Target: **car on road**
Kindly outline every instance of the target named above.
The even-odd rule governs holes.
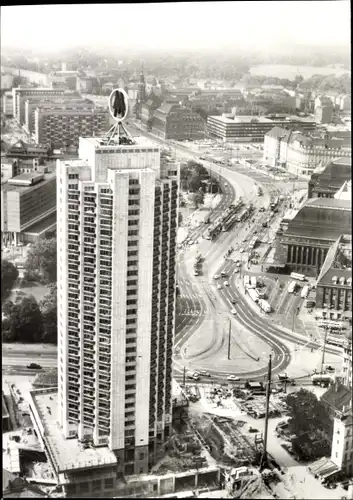
[[[238,269],[241,265],[241,264],[239,260],[236,264],[236,265]]]
[[[243,249],[245,248],[240,248],[239,252],[242,254],[242,252],[243,254],[245,250]]]
[[[240,271],[238,267],[234,269],[234,273],[239,273]]]
[[[188,245],[193,245],[194,243],[191,239],[188,243]]]
[[[39,364],[35,363],[29,363],[31,364],[27,365],[27,368],[30,369],[40,369],[42,368]]]
[[[234,375],[229,375],[227,378],[228,381],[240,381],[240,377],[238,377]]]
[[[199,375],[207,377],[211,377],[211,375],[208,371],[202,370],[201,370],[197,373],[199,373]]]
[[[232,304],[236,304],[236,299],[235,298],[231,298],[231,302]]]
[[[231,314],[236,315],[237,313],[236,309],[234,308],[231,309]]]
[[[224,271],[222,271],[220,275],[222,277],[226,277],[229,275]]]
[[[207,240],[211,240],[211,236],[210,235],[206,235],[205,238]]]
[[[228,184],[226,183],[223,185],[226,187],[228,187]]]
[[[216,274],[217,275],[213,275],[215,276],[212,278],[216,280],[220,278],[220,275]]]
[[[224,286],[229,286],[229,281],[224,281]]]
[[[221,284],[217,284],[217,289],[220,290],[222,289],[222,285]]]

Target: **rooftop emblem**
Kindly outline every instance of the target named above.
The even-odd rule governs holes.
[[[110,113],[113,118],[117,123],[121,123],[126,117],[128,112],[128,96],[126,92],[122,89],[114,89],[109,97],[109,109]]]

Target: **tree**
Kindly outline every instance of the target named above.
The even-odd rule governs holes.
[[[3,340],[6,341],[34,342],[39,342],[42,340],[43,330],[43,324],[42,315],[37,302],[33,296],[23,297],[21,302],[14,304],[13,303],[8,305],[8,309],[9,315],[3,323]]]
[[[181,212],[179,212],[178,215],[178,226],[182,226],[181,225],[183,221],[183,216]]]
[[[27,255],[27,260],[25,265],[27,273],[25,277],[38,274],[39,276],[44,282],[49,283],[55,282],[57,277],[57,243],[56,238],[52,238],[48,239],[39,239],[30,249]]]
[[[291,417],[289,420],[289,425],[292,431],[296,436],[300,436],[304,434],[319,430],[323,431],[329,435],[332,433],[332,423],[327,410],[325,407],[312,392],[301,388],[298,392],[286,395],[286,403]]]
[[[193,202],[196,209],[201,205],[204,203],[204,194],[202,191],[198,191],[196,192],[191,194],[190,196],[190,200]]]
[[[39,307],[41,311],[43,320],[43,342],[47,342],[57,344],[57,285],[52,283],[49,287],[49,292],[45,296],[41,302],[39,303]]]
[[[19,274],[17,269],[12,263],[7,260],[3,259],[1,266],[1,300],[5,300],[8,298],[17,279]]]

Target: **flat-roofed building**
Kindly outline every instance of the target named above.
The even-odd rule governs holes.
[[[20,140],[7,149],[6,156],[7,158],[11,158],[27,160],[30,159],[46,160],[50,158],[52,151],[50,145],[26,143],[24,141]]]
[[[35,111],[38,106],[45,105],[62,105],[80,103],[84,102],[84,101],[78,92],[73,92],[67,91],[64,96],[57,96],[47,97],[37,96],[31,97],[25,100],[24,124],[23,125],[25,130],[30,134],[34,135],[35,131]]]
[[[81,101],[64,103],[53,103],[41,105],[37,107],[34,113],[34,118],[35,124],[34,135],[36,143],[47,143],[57,148],[70,146],[74,146],[78,147],[80,137],[100,136],[109,129],[109,110],[96,107],[89,99]]]
[[[351,235],[351,205],[350,201],[327,198],[317,198],[313,199],[309,199],[292,220],[288,224],[288,228],[279,237],[280,243],[284,248],[287,256],[286,261],[287,266],[291,271],[303,273],[309,275],[318,276],[325,260],[330,247],[343,234]]]
[[[293,132],[289,137],[285,138],[281,142],[281,161],[286,167],[289,172],[295,175],[304,175],[309,177],[319,165],[340,158],[346,158],[351,160],[351,143],[344,138],[326,135],[322,136],[313,136],[297,132]]]
[[[153,112],[154,114],[152,124],[152,129],[154,133],[166,139],[179,140],[196,140],[204,138],[205,134],[206,124],[202,117],[191,109],[177,104],[166,104],[166,103]]]
[[[302,130],[314,130],[316,126],[314,120],[293,116],[284,117],[242,116],[209,116],[207,122],[208,132],[212,135],[221,138],[224,142],[228,141],[245,142],[263,142],[265,134],[275,127],[280,127],[293,129],[298,128]]]
[[[352,172],[352,159],[347,157],[345,158],[338,158],[327,163],[322,168],[318,168],[312,174],[308,184],[308,198],[324,197],[325,198],[332,198],[343,185],[347,181],[351,180]]]
[[[47,174],[35,172],[31,173],[23,173],[9,180],[5,183],[1,185],[1,229],[3,241],[16,243],[21,242],[32,242],[38,237],[55,230],[56,224],[55,216],[56,210],[56,172]]]
[[[65,93],[65,89],[41,88],[29,88],[21,86],[12,89],[13,99],[13,116],[22,126],[25,122],[25,101],[30,97],[34,97],[36,96],[41,98],[59,96],[63,96]]]
[[[330,310],[330,314],[339,311],[344,313],[346,311],[352,311],[352,255],[351,257],[352,245],[351,236],[345,236],[341,235],[337,240],[329,249],[317,280],[316,289],[316,307],[319,308]]]

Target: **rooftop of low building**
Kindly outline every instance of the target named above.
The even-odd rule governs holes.
[[[39,188],[45,183],[49,182],[56,178],[56,172],[45,173],[44,174],[35,172],[27,173],[23,173],[9,180],[14,181],[19,178],[24,180],[24,181],[33,179],[36,180],[39,174],[42,178],[38,182],[32,185],[21,185],[13,184],[9,181],[1,185],[2,192],[12,192],[14,191],[23,194],[28,191],[34,191]]]
[[[86,469],[108,465],[117,465],[117,459],[115,455],[107,446],[83,448],[77,438],[66,439],[58,422],[59,410],[58,392],[56,388],[51,389],[38,389],[30,392],[31,399],[40,418],[43,426],[46,443],[54,460],[58,472],[71,471],[81,469]]]

